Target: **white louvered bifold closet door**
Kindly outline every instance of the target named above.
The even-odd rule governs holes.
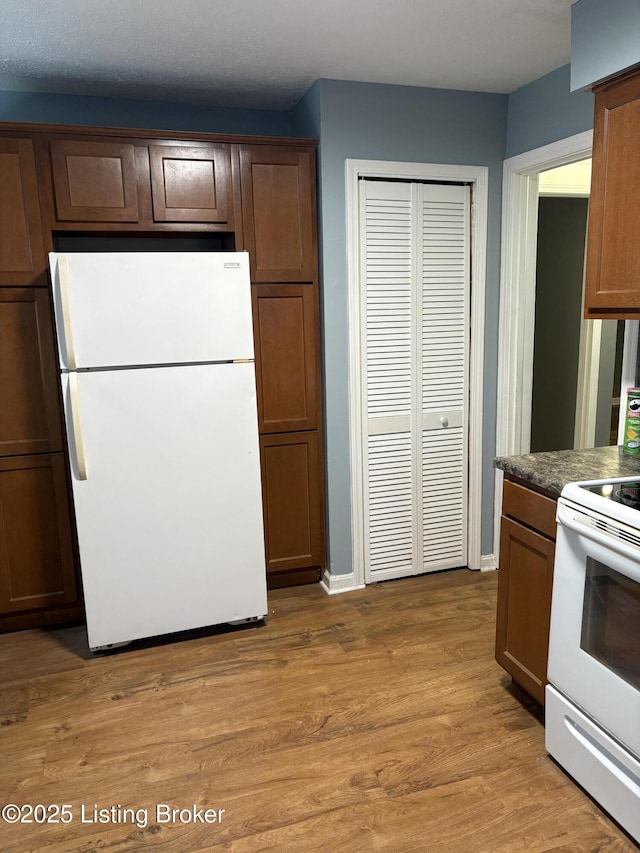
[[[366,576],[373,581],[466,565],[468,376],[470,269],[470,199],[468,187],[377,181],[360,181],[362,268],[363,422]]]

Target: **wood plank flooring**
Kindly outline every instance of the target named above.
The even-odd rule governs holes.
[[[493,658],[497,575],[462,570],[390,582],[343,595],[327,596],[316,586],[271,591],[268,623],[263,627],[193,634],[177,642],[139,645],[113,654],[93,656],[87,651],[84,629],[36,630],[0,636],[0,804],[68,804],[73,818],[69,824],[0,824],[1,853],[123,851],[330,853],[369,851],[452,853],[630,851],[637,848],[545,754],[543,726],[532,704],[515,689]],[[204,824],[185,812],[169,823],[157,803],[177,809],[224,809],[220,822]]]

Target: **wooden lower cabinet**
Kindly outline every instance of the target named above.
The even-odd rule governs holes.
[[[260,440],[267,568],[269,586],[291,585],[290,573],[296,573],[296,582],[319,580],[323,556],[324,525],[320,435],[317,431],[262,435]]]
[[[555,501],[551,498],[505,480],[501,523],[496,640],[495,656],[498,662],[512,677],[515,682],[540,703],[544,705],[547,665],[555,543]]]
[[[6,620],[7,616],[15,616],[39,609],[56,608],[77,603],[77,594],[67,484],[63,453],[0,458],[0,615],[0,627],[27,627],[41,622]]]

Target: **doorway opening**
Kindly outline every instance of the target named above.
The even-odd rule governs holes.
[[[530,452],[583,448],[617,443],[620,402],[620,391],[625,323],[617,320],[587,321],[583,316],[585,255],[591,171],[591,158],[541,172],[539,178],[535,294],[535,311]]]
[[[503,179],[503,227],[502,240],[496,455],[505,456],[524,454],[532,450],[532,440],[537,258],[540,182],[541,173],[591,158],[593,132],[588,131],[505,161]],[[611,423],[611,408],[624,412],[626,400],[624,389],[635,384],[638,338],[638,321],[624,322],[624,334],[616,321],[603,333],[602,321],[582,320],[582,291],[579,312],[573,326],[580,324],[576,383],[566,395],[574,408],[573,443],[569,415],[568,447],[586,447],[609,443],[616,430]],[[498,471],[495,479],[494,542],[497,549],[502,498],[502,473]],[[559,376],[565,364],[556,360],[555,370]],[[601,364],[605,353],[609,353],[606,370]],[[621,365],[616,369],[616,353],[621,353]],[[602,395],[593,391],[600,384]],[[613,390],[614,376],[618,389]],[[602,400],[598,415],[598,399]]]

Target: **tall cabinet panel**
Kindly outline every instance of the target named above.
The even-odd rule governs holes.
[[[324,561],[324,507],[322,465],[321,399],[318,275],[315,200],[315,149],[311,147],[245,145],[238,148],[244,241],[250,257],[253,296],[255,341],[268,580],[271,587],[318,580]]]
[[[63,450],[62,423],[51,306],[47,283],[45,245],[40,209],[33,140],[9,134],[0,138],[0,631],[69,619],[79,615],[69,500]]]
[[[46,284],[45,263],[33,144],[30,139],[0,137],[0,283],[14,286],[40,284]]]

